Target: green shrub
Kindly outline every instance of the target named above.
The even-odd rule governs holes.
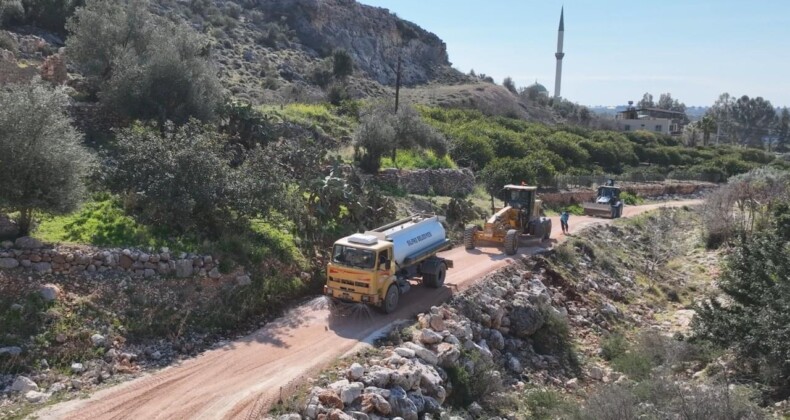
[[[584,210],[582,206],[578,204],[573,204],[569,205],[564,208],[569,214],[574,215],[580,216],[584,215]]]
[[[529,419],[548,420],[559,418],[565,418],[573,414],[577,411],[576,405],[562,394],[557,391],[549,389],[534,389],[526,391],[521,398],[521,402],[526,409],[527,413],[525,413]]]
[[[7,25],[20,23],[24,21],[25,11],[21,1],[19,0],[4,0],[0,2],[0,28],[1,28]],[[6,43],[4,46],[3,38],[10,39],[7,35],[0,34],[0,49],[4,48],[12,51],[16,51],[16,48],[8,48],[10,44]]]
[[[618,333],[613,333],[604,338],[601,342],[601,356],[606,360],[612,360],[625,354],[629,346],[629,345],[624,336]]]
[[[85,6],[80,8],[67,25],[70,35],[66,40],[70,59],[92,80],[98,80],[101,100],[120,113],[134,119],[155,119],[162,125],[167,121],[184,123],[191,118],[210,120],[222,99],[222,91],[217,74],[207,58],[208,40],[187,25],[175,23],[150,13],[147,1],[87,0]]]
[[[637,351],[631,350],[611,360],[611,364],[614,369],[625,374],[630,378],[636,380],[642,380],[648,378],[653,368],[653,363],[651,359],[647,354]]]
[[[546,321],[542,327],[531,337],[534,350],[540,354],[555,356],[561,367],[575,376],[581,375],[581,365],[574,345],[572,339],[567,319],[558,313],[553,308],[544,311],[543,314]]]
[[[785,224],[790,211],[788,206],[780,206],[778,211],[785,213],[772,216],[771,227],[750,237],[744,235],[727,257],[718,282],[728,300],[726,305],[716,298],[699,304],[692,325],[697,337],[708,340],[725,348],[733,348],[744,360],[753,361],[743,366],[753,366],[755,373],[760,375],[763,381],[783,392],[790,390],[790,367],[787,362],[790,358],[790,331],[777,326],[790,325],[790,311],[785,310],[790,298],[790,259],[786,258],[790,250],[790,238],[786,237],[787,228]]]
[[[448,397],[448,401],[452,407],[465,408],[474,402],[484,404],[496,393],[503,389],[502,379],[493,361],[486,358],[476,351],[462,352],[462,358],[469,360],[473,367],[474,374],[469,372],[464,364],[458,364],[446,369],[449,381],[453,387],[453,391]]]
[[[494,148],[491,141],[485,138],[479,137],[460,137],[455,140],[452,146],[451,152],[451,156],[460,166],[467,167],[477,170],[484,168],[495,156]]]
[[[194,121],[177,129],[168,123],[163,132],[146,126],[136,125],[119,132],[113,166],[108,169],[107,185],[111,191],[122,196],[134,215],[150,226],[167,226],[176,236],[186,234],[218,238],[222,232],[242,226],[246,217],[263,212],[279,201],[283,185],[276,181],[283,177],[279,167],[270,163],[287,148],[281,144],[265,149],[258,147],[245,153],[243,162],[235,166],[230,165],[233,156],[224,146],[224,138],[211,128],[202,126]]]
[[[16,56],[18,46],[15,40],[9,35],[4,32],[0,32],[0,49],[4,49],[10,51]]]
[[[644,199],[635,194],[631,193],[627,191],[622,191],[620,195],[620,199],[627,205],[639,205],[644,203]]]

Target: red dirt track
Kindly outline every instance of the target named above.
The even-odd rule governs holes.
[[[298,306],[282,317],[248,336],[202,354],[179,364],[119,385],[99,391],[87,399],[70,401],[47,408],[34,414],[42,419],[225,419],[244,418],[266,409],[267,404],[277,400],[281,391],[286,394],[296,382],[300,382],[348,352],[372,334],[399,319],[407,319],[447,300],[454,294],[467,288],[489,273],[510,263],[511,259],[504,256],[501,249],[489,247],[468,251],[461,247],[444,252],[442,256],[454,261],[454,268],[448,271],[445,287],[437,290],[417,286],[401,297],[399,309],[394,314],[384,315],[373,312],[371,316],[332,317],[320,298]],[[661,207],[675,207],[701,204],[701,199],[640,206],[626,206],[623,217],[631,216]],[[611,222],[607,219],[570,216],[571,231],[576,232],[592,224]],[[557,217],[553,221],[552,241],[542,244],[548,246],[564,240]],[[519,255],[533,254],[540,249],[535,247],[521,247]]]

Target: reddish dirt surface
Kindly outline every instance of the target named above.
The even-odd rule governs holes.
[[[206,419],[252,418],[292,390],[295,385],[336,360],[377,331],[400,319],[406,319],[443,302],[483,278],[487,274],[510,263],[512,259],[505,256],[501,249],[489,247],[468,251],[461,247],[447,251],[441,255],[454,261],[455,267],[448,271],[445,287],[437,290],[417,286],[401,297],[399,310],[389,315],[374,313],[370,316],[332,317],[320,298],[296,307],[283,317],[248,336],[179,364],[114,387],[97,392],[88,399],[65,402],[43,410],[35,415],[43,419]],[[701,204],[701,199],[624,208],[624,216],[628,217],[664,206],[674,207]],[[571,233],[576,232],[591,224],[610,223],[608,219],[572,216],[570,220]],[[542,243],[545,248],[563,241],[559,220],[556,216],[553,220],[552,240]],[[520,255],[533,254],[542,248],[521,246]]]

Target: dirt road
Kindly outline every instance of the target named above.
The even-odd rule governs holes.
[[[454,293],[464,290],[488,273],[506,265],[511,261],[498,248],[484,248],[468,251],[461,247],[446,252],[441,255],[454,261],[456,267],[448,271],[445,287],[439,290],[416,287],[402,297],[399,310],[395,314],[353,317],[331,317],[319,298],[295,308],[290,313],[250,335],[172,367],[96,393],[88,399],[65,402],[35,413],[41,419],[215,419],[246,418],[250,413],[259,411],[266,403],[277,401],[280,392],[287,393],[291,386],[331,363],[377,331],[399,319],[406,319],[446,300]],[[628,217],[664,206],[698,205],[702,200],[689,200],[624,208],[624,216]],[[576,232],[591,224],[611,222],[606,219],[572,216],[570,221],[571,231]],[[563,240],[558,218],[554,218],[551,245]],[[539,248],[521,247],[521,255],[535,253]]]

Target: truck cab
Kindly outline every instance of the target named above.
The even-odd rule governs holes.
[[[333,247],[331,261],[326,269],[328,277],[324,290],[327,295],[340,299],[377,305],[381,304],[379,290],[388,286],[394,274],[394,265],[392,261],[392,246],[391,242],[366,240],[365,235],[353,235],[337,241]]]

